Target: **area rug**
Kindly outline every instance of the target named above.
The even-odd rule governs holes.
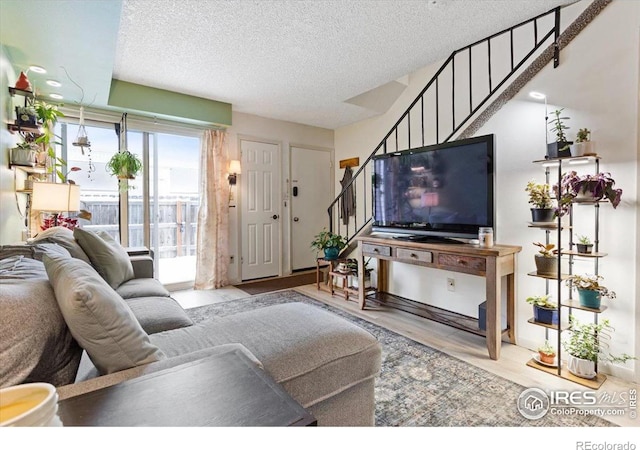
[[[517,410],[516,402],[525,387],[374,324],[292,290],[286,290],[189,309],[187,313],[195,323],[281,303],[300,302],[327,310],[352,322],[368,331],[378,339],[382,347],[382,369],[375,385],[376,408],[375,421],[377,426],[398,426],[469,427],[492,426],[512,427],[519,426],[550,426],[554,427],[595,426],[615,426],[609,422],[594,416],[547,416],[537,420],[526,419]]]

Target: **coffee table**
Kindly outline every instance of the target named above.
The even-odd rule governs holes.
[[[316,419],[301,406],[278,384],[243,353],[236,349],[184,364],[60,401],[58,414],[65,426],[187,426],[191,427],[206,426],[234,427],[243,426],[265,427],[270,426],[302,426],[317,425]]]

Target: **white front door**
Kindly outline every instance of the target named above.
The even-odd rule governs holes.
[[[280,157],[280,145],[246,140],[241,140],[241,154],[242,172],[240,177],[242,197],[242,280],[247,280],[280,275],[281,270],[280,265],[281,246],[280,241],[280,200],[281,196]]]
[[[316,234],[329,226],[329,218],[327,210],[332,199],[331,152],[327,150],[317,150],[295,147],[291,147],[291,190],[290,194],[291,202],[291,237],[292,271],[316,266],[316,250],[311,248],[310,244]]]

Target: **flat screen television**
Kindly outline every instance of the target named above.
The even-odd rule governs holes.
[[[373,194],[373,231],[391,233],[401,239],[423,241],[455,239],[477,239],[480,227],[494,227],[494,135],[481,136],[387,154],[374,157]]]

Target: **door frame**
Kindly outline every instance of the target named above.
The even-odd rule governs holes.
[[[335,149],[331,148],[316,146],[305,144],[298,144],[290,142],[288,152],[288,170],[286,182],[286,193],[284,197],[288,203],[289,207],[287,213],[288,235],[288,250],[289,272],[291,275],[293,272],[293,231],[292,222],[293,218],[292,203],[292,159],[293,147],[316,151],[321,151],[329,153],[330,167],[329,166],[330,178],[330,198],[335,198]],[[327,209],[330,205],[326,205]]]
[[[243,165],[242,145],[242,141],[247,141],[274,145],[278,146],[277,163],[280,169],[280,198],[277,199],[278,205],[278,214],[281,219],[278,236],[280,245],[278,249],[280,258],[277,277],[283,276],[284,245],[283,222],[284,220],[283,209],[283,175],[285,172],[282,166],[282,152],[283,146],[281,141],[249,135],[241,134],[237,134],[237,156]],[[236,198],[237,220],[239,231],[237,237],[237,247],[236,252],[239,256],[237,263],[238,265],[237,276],[240,283],[243,279],[243,257],[244,253],[243,240],[243,229],[244,223],[243,210],[244,192],[236,190]],[[236,186],[242,186],[242,181]]]

